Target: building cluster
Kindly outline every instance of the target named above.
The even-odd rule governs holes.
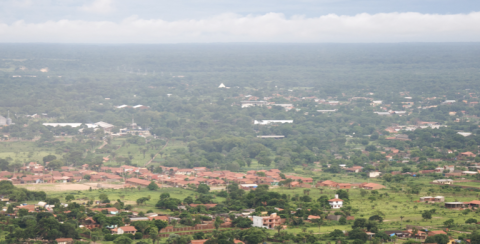
[[[205,184],[211,186],[224,186],[232,182],[238,183],[240,187],[246,190],[254,189],[259,185],[278,185],[283,180],[280,175],[280,170],[276,169],[266,170],[252,170],[245,173],[237,173],[226,170],[220,171],[212,171],[204,167],[195,167],[192,169],[183,169],[175,167],[168,167],[162,166],[162,173],[154,173],[146,168],[123,165],[119,167],[109,167],[103,166],[95,170],[91,169],[91,165],[85,164],[80,168],[64,166],[59,171],[55,170],[49,170],[37,163],[33,162],[20,168],[21,173],[14,173],[6,171],[0,172],[0,180],[5,180],[10,181],[14,184],[66,183],[71,182],[124,182],[124,187],[146,187],[153,181],[161,187],[177,187],[186,188],[190,186],[197,186],[201,184]],[[313,179],[309,177],[304,177],[292,175],[288,175],[285,177],[295,180],[289,184],[292,187],[312,187],[308,183],[313,183]]]
[[[325,180],[327,181],[318,182],[316,185],[317,188],[325,187],[327,188],[344,189],[359,188],[367,190],[377,190],[385,188],[385,186],[375,183],[370,183],[366,182],[362,183],[339,183],[329,180]]]
[[[108,230],[110,234],[115,235],[130,234],[135,235],[138,231],[136,227],[131,223],[139,221],[163,221],[167,223],[167,227],[160,230],[158,234],[165,236],[175,233],[188,231],[197,232],[212,232],[215,228],[212,220],[204,220],[192,227],[184,227],[176,228],[170,224],[174,220],[181,220],[176,217],[164,214],[152,213],[141,214],[138,212],[106,206],[108,205],[97,200],[94,207],[87,207],[87,212],[102,213],[107,217],[114,217],[118,216],[122,217],[122,225],[106,225],[96,221],[93,217],[86,216],[78,219],[78,227],[91,230],[104,227]],[[52,213],[56,218],[58,213],[69,214],[71,210],[54,210],[54,208],[60,206],[50,205],[45,202],[39,202],[36,204],[22,204],[12,208],[13,212],[8,212],[9,199],[2,199],[2,201],[7,201],[7,206],[2,207],[2,212],[12,217],[17,217],[20,210],[25,209],[30,213],[36,213],[45,212]],[[219,214],[218,216],[207,214],[200,214],[214,220],[216,216],[223,220],[220,228],[227,228],[232,227],[232,223],[227,214]],[[74,244],[75,240],[71,238],[58,238],[56,243]],[[196,207],[199,205],[204,205],[207,209],[216,205],[216,204],[191,204],[186,207]],[[68,207],[69,203],[60,203],[61,207]],[[203,243],[208,240],[196,240],[204,242],[191,242],[193,243]],[[244,242],[236,241],[239,244]],[[86,199],[76,199],[81,201]],[[181,208],[178,209],[187,209],[185,207]],[[236,215],[241,216],[241,214]]]

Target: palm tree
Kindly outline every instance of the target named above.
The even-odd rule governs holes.
[[[404,216],[400,216],[401,221],[403,222],[403,220]]]

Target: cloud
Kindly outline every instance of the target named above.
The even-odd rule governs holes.
[[[33,2],[30,0],[17,0],[12,3],[12,6],[17,7],[26,8],[32,6]]]
[[[80,10],[88,12],[102,14],[106,14],[111,12],[114,10],[113,5],[113,0],[94,0],[91,4],[80,7]]]
[[[407,12],[401,13],[360,14],[351,16],[331,14],[313,18],[308,18],[301,16],[286,17],[280,13],[269,13],[262,15],[240,15],[227,13],[203,19],[188,19],[173,21],[166,21],[159,19],[140,19],[136,17],[127,18],[120,22],[71,20],[49,21],[41,23],[27,23],[23,21],[18,21],[10,25],[0,23],[0,42],[49,42],[72,43],[190,43],[223,42],[323,42],[358,43],[367,42],[480,42],[480,12],[474,12],[467,14],[458,14],[444,15]]]

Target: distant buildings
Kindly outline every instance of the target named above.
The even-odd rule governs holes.
[[[254,125],[267,125],[277,123],[285,124],[283,123],[293,123],[293,120],[254,120]]]
[[[260,106],[260,107],[268,105],[266,101],[241,101],[241,108],[246,108],[256,106]]]
[[[8,113],[7,118],[4,117],[0,115],[0,126],[12,125],[12,121]]]

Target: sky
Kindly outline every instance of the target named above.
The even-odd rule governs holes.
[[[480,42],[480,0],[285,0],[120,0],[0,0],[0,43],[186,43],[210,43],[251,42],[278,43],[387,43],[410,42]]]

